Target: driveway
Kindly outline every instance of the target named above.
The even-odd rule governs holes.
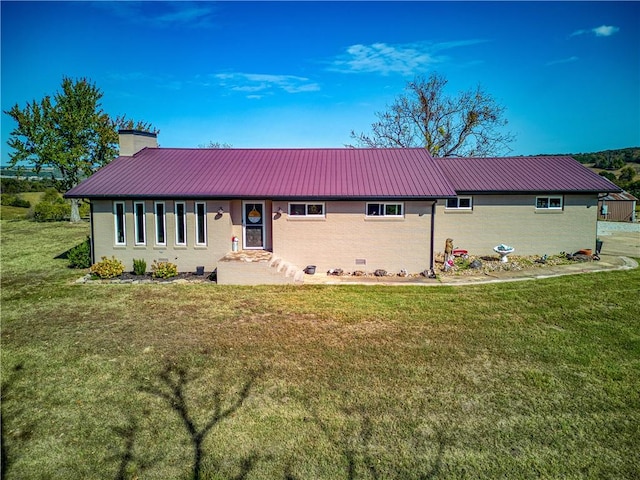
[[[634,257],[632,258],[640,258],[640,223],[606,222],[598,222],[598,237],[603,241],[603,245],[601,253],[604,255]]]

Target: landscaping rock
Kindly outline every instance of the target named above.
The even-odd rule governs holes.
[[[430,270],[428,269],[424,269],[420,274],[420,275],[425,277],[434,279],[437,278],[435,271]]]
[[[481,269],[483,265],[482,261],[478,259],[474,259],[469,265],[469,268],[474,269]]]
[[[376,269],[374,273],[375,276],[380,277],[387,276],[387,271],[382,269]]]

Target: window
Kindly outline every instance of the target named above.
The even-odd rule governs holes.
[[[145,206],[144,202],[134,202],[134,213],[135,221],[134,225],[135,233],[135,245],[144,245],[146,242],[145,210]]]
[[[289,203],[289,216],[311,216],[320,217],[324,216],[324,203]]]
[[[125,216],[125,206],[124,202],[114,202],[113,208],[114,210],[115,234],[115,245],[126,245]]]
[[[206,245],[206,204],[202,202],[195,202],[196,226],[196,245]]]
[[[403,203],[366,203],[366,216],[378,216],[397,217],[401,217],[403,214]]]
[[[159,245],[166,245],[166,236],[165,213],[165,206],[164,202],[156,202],[154,206],[155,210],[156,244]]]
[[[454,198],[450,198],[446,200],[446,209],[472,209],[472,197],[458,197]]]
[[[176,234],[176,240],[175,238],[176,245],[186,245],[186,208],[184,202],[175,202],[175,212]]]
[[[561,210],[563,207],[562,196],[550,196],[548,197],[536,197],[536,209],[546,209]]]

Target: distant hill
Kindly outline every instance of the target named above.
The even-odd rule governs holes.
[[[49,167],[43,167],[38,173],[31,167],[22,166],[16,167],[12,167],[0,166],[0,176],[4,178],[16,178],[36,180],[37,179],[49,179],[53,178],[58,179],[62,179],[59,170]]]
[[[616,170],[624,167],[626,163],[640,163],[640,147],[631,147],[627,148],[588,153],[576,153],[564,154],[572,157],[583,164],[592,164],[591,166],[597,169]]]

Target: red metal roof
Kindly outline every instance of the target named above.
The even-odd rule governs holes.
[[[597,174],[570,157],[566,156],[535,156],[530,157],[466,158],[436,158],[435,162],[442,170],[458,193],[519,193],[548,192],[563,193],[594,192],[598,193],[617,192],[622,190],[605,178]]]
[[[434,160],[425,149],[199,149],[146,148],[131,157],[119,157],[68,192],[66,197],[87,198],[109,197],[194,198],[214,197],[229,198],[438,198],[455,196],[455,191]]]
[[[629,201],[631,202],[636,201],[637,203],[638,199],[634,196],[626,191],[619,193],[610,193],[604,197],[600,198],[600,200],[609,201]]]
[[[443,198],[468,193],[594,192],[603,193],[622,191],[616,186],[569,157],[561,156],[479,158],[434,158],[424,149],[208,149],[145,148],[132,157],[119,157],[68,192],[66,197],[87,198],[113,197],[150,198],[396,198]]]

